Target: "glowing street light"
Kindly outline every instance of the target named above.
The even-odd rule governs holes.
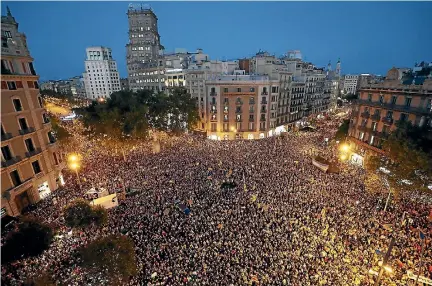
[[[75,172],[77,176],[77,180],[80,187],[81,187],[80,179],[79,176],[78,171],[80,167],[80,163],[79,165],[80,160],[80,156],[76,154],[70,154],[67,159],[68,161],[68,166],[71,170],[75,171]]]
[[[389,265],[385,265],[384,268],[385,271],[389,273],[392,273],[393,271],[393,270]]]
[[[347,144],[342,144],[340,148],[342,152],[343,151],[344,152],[348,152],[350,149],[349,145]]]
[[[68,160],[70,162],[77,162],[78,160],[78,156],[74,154],[70,154],[72,155],[69,155]]]
[[[347,159],[347,155],[346,154],[342,154],[340,157],[341,160],[344,161]]]

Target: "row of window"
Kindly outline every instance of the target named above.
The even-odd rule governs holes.
[[[14,90],[24,88],[22,81],[1,81],[1,89]],[[28,88],[35,89],[39,89],[39,85],[37,81],[27,81]]]
[[[20,98],[12,98],[12,102],[15,110],[17,112],[24,111],[23,106]],[[38,95],[38,99],[39,107],[42,108],[43,106],[43,101],[41,97],[39,96]]]
[[[405,99],[404,106],[409,107],[411,106],[412,98],[410,97],[405,97]],[[397,101],[397,95],[392,95],[390,102],[391,103],[389,104],[396,105]],[[379,98],[379,102],[382,103],[386,103],[383,95],[380,95]],[[370,92],[368,95],[368,101],[371,102],[372,102],[372,95]]]
[[[133,52],[134,51],[151,51],[151,47],[150,46],[142,47],[144,46],[141,46],[137,47],[133,47],[131,48]]]
[[[30,133],[35,131],[33,127],[32,129],[28,124],[26,118],[27,117],[21,116],[19,117],[18,118],[18,124],[20,128],[20,134],[24,135],[25,134]],[[50,122],[48,115],[45,113],[43,113],[42,116],[43,123],[45,124]],[[4,136],[8,133],[4,130],[3,125],[2,123],[1,125],[1,135]]]
[[[1,62],[2,74],[4,70],[11,71],[9,72],[13,74],[16,73],[23,74],[36,75],[32,62],[21,62],[20,61],[21,65],[17,64],[17,61],[13,60],[8,60],[2,59]]]
[[[12,183],[13,186],[16,187],[22,184],[24,182],[23,181],[19,172],[17,168],[9,173]],[[42,169],[38,160],[34,160],[36,161],[31,162],[32,168],[35,175],[36,175],[42,172]],[[58,165],[61,161],[60,156],[58,156],[54,151],[53,156],[55,164],[56,165]]]
[[[134,73],[129,76],[133,77],[148,75],[156,75],[158,74],[158,71],[154,71],[150,72],[146,72]],[[159,72],[160,74],[164,74],[164,71],[162,70],[160,71]]]
[[[236,114],[236,121],[242,121],[242,114]],[[211,120],[214,121],[218,120],[217,119],[217,116],[214,112],[211,116]],[[265,114],[261,114],[260,119],[262,121],[266,121],[266,116]],[[228,121],[229,119],[228,115],[226,114],[224,114],[224,121]],[[250,114],[249,116],[249,120],[254,120],[254,114]]]
[[[2,161],[6,162],[11,160],[15,157],[14,156],[11,149],[9,145],[6,145],[1,147],[2,157]],[[35,153],[33,152],[37,151],[37,149],[34,144],[33,140],[30,136],[29,138],[25,139],[24,142],[27,152],[31,155]],[[56,142],[55,136],[54,136],[52,131],[48,131],[47,136],[48,140],[51,144]]]
[[[223,123],[223,126],[222,131],[225,132],[233,131],[235,132],[239,132],[243,131],[241,122],[236,122],[235,128],[233,125],[230,129],[229,124],[230,123]],[[251,131],[255,131],[255,122],[249,122],[248,125],[248,130]],[[213,132],[217,132],[217,123],[211,123],[211,131]],[[260,125],[260,130],[264,130],[266,128],[266,124],[265,122],[261,122]],[[202,128],[204,128],[204,124],[203,123]]]

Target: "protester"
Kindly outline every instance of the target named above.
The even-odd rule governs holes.
[[[212,141],[191,136],[164,139],[159,154],[152,154],[152,143],[141,143],[125,157],[105,147],[96,139],[81,138],[82,167],[80,171],[81,187],[77,185],[75,174],[66,174],[66,185],[39,204],[32,214],[49,222],[60,225],[60,235],[48,250],[38,257],[24,259],[9,265],[2,265],[2,281],[7,285],[21,285],[25,279],[43,273],[49,273],[59,285],[101,285],[101,277],[90,277],[82,267],[76,253],[78,248],[101,236],[122,233],[134,239],[139,273],[124,285],[242,285],[256,283],[263,285],[374,285],[375,276],[368,273],[370,269],[379,270],[378,262],[383,259],[376,251],[386,252],[392,235],[397,238],[390,260],[393,273],[383,274],[382,285],[406,285],[406,271],[411,270],[418,274],[422,242],[417,230],[422,229],[430,238],[432,227],[429,218],[431,208],[426,201],[414,201],[408,196],[386,213],[381,212],[386,195],[376,196],[365,192],[363,170],[346,164],[339,165],[340,173],[324,173],[311,164],[311,157],[318,154],[331,161],[337,162],[337,147],[324,142],[324,138],[333,138],[338,124],[332,121],[322,121],[315,132],[297,132],[260,140]],[[91,187],[104,187],[112,193],[123,188],[123,184],[139,192],[129,197],[117,207],[109,210],[109,221],[106,227],[70,231],[64,224],[61,213],[64,206],[75,198],[82,197]],[[432,247],[425,248],[422,275],[431,277]],[[191,211],[188,216],[174,205],[176,201],[186,205]],[[224,182],[234,182],[230,188],[220,188]],[[392,234],[386,224],[394,224]],[[405,211],[404,225],[399,224]]]

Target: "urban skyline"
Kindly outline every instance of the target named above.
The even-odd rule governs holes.
[[[257,3],[207,3],[187,2],[179,3],[159,2],[150,4],[159,19],[158,23],[161,42],[168,52],[178,48],[185,48],[191,52],[200,47],[213,59],[236,59],[253,56],[260,49],[279,56],[293,49],[301,50],[305,60],[313,62],[318,66],[325,67],[330,59],[334,67],[337,58],[341,58],[343,65],[342,74],[374,73],[384,75],[390,66],[410,67],[416,62],[431,60],[428,51],[431,39],[427,37],[427,28],[432,22],[426,15],[431,3]],[[82,74],[86,47],[102,45],[111,48],[118,65],[121,78],[126,76],[126,45],[128,41],[127,27],[128,23],[127,16],[128,2],[112,2],[108,3],[96,2],[59,3],[53,2],[2,2],[2,14],[5,14],[5,7],[9,6],[14,16],[20,19],[20,28],[26,32],[27,39],[33,51],[36,68],[40,71],[41,81],[52,79],[63,79]],[[232,14],[241,10],[253,15],[265,8],[272,11],[273,15],[270,22],[249,21],[246,27],[240,19],[237,24]],[[81,22],[61,23],[65,18],[63,10],[70,14],[79,13]],[[268,35],[268,30],[273,30],[275,35],[281,35],[286,27],[296,27],[288,30],[287,36],[277,36],[261,43],[262,35]],[[355,11],[359,14],[369,10],[367,21],[357,21],[358,15],[343,13],[345,11]],[[310,9],[309,17],[288,14],[284,11],[299,10]],[[208,11],[222,17],[202,26],[197,24],[207,21]],[[316,29],[314,19],[319,23],[324,22],[328,33]],[[188,14],[192,17],[182,17],[182,25],[173,24],[173,19]],[[392,16],[387,16],[377,11],[387,8],[392,10]],[[388,40],[403,36],[404,42],[397,42]],[[413,21],[399,21],[403,17]],[[96,27],[93,32],[87,27]],[[53,61],[53,57],[63,59]],[[49,20],[42,23],[41,18]],[[377,26],[379,22],[387,25]],[[210,36],[202,36],[204,32]],[[105,10],[99,8],[103,5]]]

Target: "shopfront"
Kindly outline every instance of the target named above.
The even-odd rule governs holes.
[[[50,188],[49,187],[48,181],[46,181],[44,182],[38,186],[38,191],[40,199],[43,199],[47,197],[51,192]]]

